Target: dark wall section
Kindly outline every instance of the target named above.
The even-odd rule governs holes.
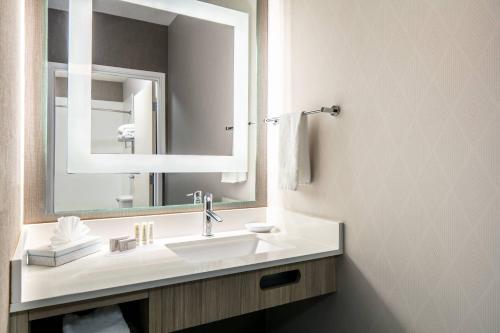
[[[179,14],[169,27],[169,83],[167,88],[168,131],[168,153],[187,155],[232,155],[233,136],[231,131],[226,131],[224,127],[233,125],[234,98],[233,94],[234,78],[234,29],[229,26],[185,16]]]
[[[125,18],[98,13],[94,13],[93,20],[93,63],[97,64],[158,72],[167,73],[168,63],[168,27],[161,25]]]
[[[50,62],[67,63],[68,55],[68,12],[50,9],[48,11],[48,61]]]
[[[93,64],[167,73],[168,63],[168,27],[161,25],[115,16],[99,13],[93,13]],[[48,61],[53,62],[67,63],[68,53],[68,12],[49,9],[48,22]]]

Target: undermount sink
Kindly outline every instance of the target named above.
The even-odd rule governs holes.
[[[234,236],[230,237],[207,239],[168,244],[165,245],[178,256],[189,262],[204,262],[245,256],[255,254],[280,250],[283,248],[258,238],[254,233],[248,235]]]

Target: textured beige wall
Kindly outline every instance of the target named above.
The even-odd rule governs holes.
[[[285,42],[290,84],[286,91],[288,110],[296,111],[336,103],[342,105],[343,113],[339,120],[320,115],[309,118],[314,182],[295,193],[283,193],[276,190],[276,163],[273,130],[269,133],[269,203],[306,213],[346,220],[346,254],[339,263],[338,292],[335,296],[295,306],[283,312],[272,312],[270,326],[274,332],[316,332],[500,332],[500,68],[500,1],[496,0],[362,0],[352,1],[330,0],[284,0]],[[277,18],[271,11],[270,22]]]
[[[24,81],[20,75],[23,61],[20,41],[22,37],[21,20],[23,1],[0,0],[0,134],[0,265],[0,333],[7,332],[9,297],[10,258],[16,245],[21,225],[22,213],[21,205],[22,199],[21,174],[22,172],[20,150],[21,145],[20,134],[21,109],[23,104],[23,87]]]

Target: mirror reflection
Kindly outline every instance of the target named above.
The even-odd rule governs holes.
[[[118,127],[92,120],[92,142],[97,142],[105,129],[115,135],[124,148],[118,151],[113,145],[106,149],[103,145],[93,148],[93,153],[162,154],[191,155],[232,155],[232,132],[224,129],[233,124],[233,63],[234,33],[232,27],[212,22],[124,2],[93,1],[92,64],[104,66],[111,72],[118,72],[122,80],[122,103],[129,116],[124,118]],[[147,77],[156,77],[152,83]]]
[[[203,155],[216,155],[231,156],[233,149],[233,136],[234,102],[233,93],[234,81],[234,29],[230,26],[120,1],[94,0],[92,22],[92,62],[94,66],[94,74],[99,76],[92,81],[92,90],[100,93],[92,102],[92,153]],[[67,63],[67,0],[50,0],[49,21],[51,42],[49,53],[54,62]]]
[[[234,27],[119,1],[94,1],[92,49],[92,71],[91,150],[92,154],[163,154],[186,155],[233,155],[234,84]],[[67,104],[68,82],[67,77],[68,41],[68,0],[48,0],[48,143],[49,194],[48,210],[56,212],[195,204],[196,196],[190,194],[200,190],[214,193],[215,202],[251,201],[255,199],[255,175],[223,173],[117,174],[68,174],[66,170],[67,152]],[[248,12],[255,10],[255,0],[236,1]]]

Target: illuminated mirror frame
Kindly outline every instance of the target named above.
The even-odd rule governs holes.
[[[163,155],[141,154],[91,154],[91,85],[92,63],[92,19],[93,7],[92,0],[69,0],[69,39],[68,62],[68,154],[67,169],[69,173],[178,173],[201,172],[248,172],[248,160],[249,60],[249,14],[195,0],[114,0],[149,7],[234,27],[234,111],[233,156],[207,155]]]

